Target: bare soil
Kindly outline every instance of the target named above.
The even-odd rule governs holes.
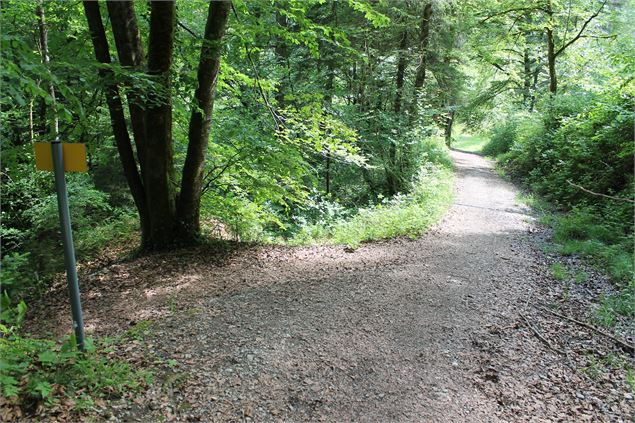
[[[222,250],[209,246],[83,269],[81,273],[86,324],[92,333],[115,336],[144,321],[152,322],[147,335],[120,348],[119,355],[141,356],[157,368],[158,380],[142,397],[115,402],[93,417],[118,420],[236,421],[419,422],[609,422],[633,421],[634,403],[624,368],[634,358],[610,339],[538,308],[545,307],[587,322],[599,293],[611,287],[602,275],[587,268],[591,278],[583,285],[572,287],[549,277],[548,264],[558,258],[543,254],[539,248],[549,234],[535,224],[529,209],[516,202],[517,189],[496,175],[489,161],[472,154],[451,152],[457,168],[456,201],[442,221],[426,235],[416,240],[400,239],[366,244],[353,251],[340,246],[295,248],[277,247],[239,247]],[[58,333],[69,325],[64,290],[57,291],[30,316],[30,331]],[[632,331],[616,335],[632,343]]]

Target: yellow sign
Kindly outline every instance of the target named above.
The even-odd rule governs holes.
[[[62,143],[63,152],[64,168],[64,172],[88,172],[86,148],[85,144],[75,143]],[[51,143],[37,142],[39,143],[34,143],[36,167],[38,170],[53,171],[53,164]]]

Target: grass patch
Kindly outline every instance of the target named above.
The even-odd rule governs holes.
[[[570,275],[568,269],[563,264],[559,263],[555,263],[550,266],[550,269],[553,277],[557,280],[559,281],[563,281],[569,278]]]
[[[328,225],[321,225],[313,224],[304,226],[288,243],[294,245],[301,245],[317,243],[326,244],[345,244],[355,248],[365,241],[384,239],[402,236],[414,238],[421,235],[440,219],[452,202],[453,198],[453,174],[450,168],[436,164],[429,163],[421,169],[413,187],[412,192],[404,195],[400,194],[380,204],[367,208],[360,209],[356,214],[349,218],[338,220]]]
[[[464,133],[457,136],[453,142],[451,146],[457,150],[474,153],[481,153],[484,146],[488,144],[489,138],[485,136],[481,135],[475,135]]]
[[[582,271],[578,271],[575,275],[575,279],[576,283],[581,284],[587,281],[588,277],[588,275],[586,272]]]
[[[596,312],[596,319],[602,326],[611,327],[617,323],[617,316],[626,316],[631,318],[635,318],[635,283],[630,286],[617,293],[609,295],[602,296],[599,306]]]

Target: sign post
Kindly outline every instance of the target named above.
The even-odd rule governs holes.
[[[40,170],[51,170],[48,166],[51,157],[54,175],[61,229],[63,241],[64,259],[67,277],[67,283],[69,292],[74,330],[78,349],[83,352],[85,348],[84,341],[85,337],[82,311],[77,273],[75,253],[71,225],[67,188],[65,178],[65,164],[68,171],[69,163],[65,163],[63,145],[58,139],[50,143],[50,149],[44,148],[49,145],[41,142],[44,146],[36,146],[36,164]],[[64,146],[79,145],[84,153],[83,160],[79,160],[80,166],[73,170],[87,170],[85,158],[85,146],[80,144],[65,144]],[[42,166],[43,161],[46,165]]]

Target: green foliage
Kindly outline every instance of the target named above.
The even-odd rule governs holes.
[[[576,283],[581,284],[587,281],[588,277],[588,275],[586,272],[582,271],[578,271],[575,275],[575,279]]]
[[[575,186],[581,186],[591,191],[628,198],[633,191],[633,129],[632,122],[635,117],[633,97],[616,93],[608,93],[597,98],[592,104],[576,104],[583,110],[576,113],[569,109],[565,115],[556,115],[561,125],[554,129],[534,120],[517,130],[511,149],[502,159],[503,166],[513,177],[520,178],[547,199],[563,207],[569,207],[580,202],[599,203],[603,200]],[[629,211],[623,210],[624,218],[628,218]],[[554,120],[548,117],[546,121]]]
[[[21,301],[15,305],[12,304],[12,301],[7,291],[3,291],[0,295],[0,330],[8,330],[19,327],[26,315],[27,307],[24,301]]]
[[[414,238],[421,235],[438,221],[452,201],[452,180],[450,171],[437,165],[430,165],[422,168],[414,183],[415,187],[409,194],[395,196],[387,202],[368,209],[360,209],[358,213],[349,220],[333,225],[331,238],[334,243],[356,246],[361,242],[403,236]]]
[[[362,242],[400,236],[417,237],[423,233],[438,220],[452,200],[452,177],[450,160],[441,140],[424,142],[424,148],[428,151],[422,154],[424,163],[411,183],[412,187],[408,194],[399,194],[391,198],[380,197],[380,202],[355,211],[349,210],[336,202],[323,202],[315,205],[312,210],[313,215],[310,219],[298,221],[299,229],[287,242],[291,244],[324,243],[346,244],[350,246],[357,246]]]
[[[510,120],[500,126],[495,127],[491,132],[490,139],[488,143],[483,147],[482,151],[483,155],[495,157],[508,152],[516,139],[517,123],[515,120]]]
[[[570,275],[568,269],[563,264],[559,263],[555,263],[550,266],[550,267],[553,277],[557,280],[562,281],[568,279]]]
[[[515,178],[519,179],[535,192],[567,213],[550,215],[544,220],[554,228],[553,240],[559,252],[565,255],[577,255],[588,259],[592,264],[608,273],[616,283],[620,292],[610,300],[605,300],[599,310],[600,320],[607,324],[614,321],[613,313],[631,315],[631,309],[621,306],[631,299],[632,282],[635,277],[633,258],[633,208],[631,203],[592,194],[588,191],[625,199],[633,198],[633,141],[634,98],[631,94],[632,84],[600,94],[572,95],[558,96],[550,101],[551,106],[541,120],[526,117],[522,114],[509,119],[495,130],[491,145],[493,152],[501,145],[509,146],[508,151],[499,157],[502,167]],[[555,277],[565,276],[553,268]]]
[[[100,221],[112,214],[112,210],[108,203],[106,194],[93,188],[92,183],[86,178],[80,177],[69,180],[67,184],[69,201],[69,207],[71,211],[71,219],[73,226],[76,231],[83,231],[94,226],[94,220]],[[45,233],[55,232],[59,227],[59,219],[57,211],[57,197],[55,191],[42,198],[31,208],[25,212],[30,221],[34,232]]]
[[[615,325],[617,320],[616,316],[623,316],[631,319],[635,318],[635,283],[632,283],[620,292],[613,294],[603,296],[597,309],[595,315],[597,321],[604,326],[611,327]]]
[[[72,337],[60,344],[47,340],[22,337],[5,329],[0,340],[0,389],[7,402],[20,405],[27,415],[35,412],[36,407],[42,403],[47,409],[63,401],[74,403],[77,411],[93,408],[96,399],[114,399],[131,392],[138,391],[150,383],[152,376],[148,372],[135,370],[127,363],[109,360],[97,351],[89,338],[86,343],[87,349],[85,353],[79,353]]]
[[[626,285],[634,276],[633,255],[633,234],[624,234],[624,222],[612,221],[603,217],[596,209],[588,208],[575,208],[568,215],[554,216],[549,220],[554,229],[554,241],[558,247],[559,252],[565,255],[570,255],[574,254],[585,257],[607,272],[614,280]]]
[[[2,282],[2,291],[10,295],[20,289],[20,285],[24,282],[24,276],[27,272],[27,268],[29,264],[29,253],[19,253],[15,252],[6,255],[2,258],[0,266],[0,279]]]

